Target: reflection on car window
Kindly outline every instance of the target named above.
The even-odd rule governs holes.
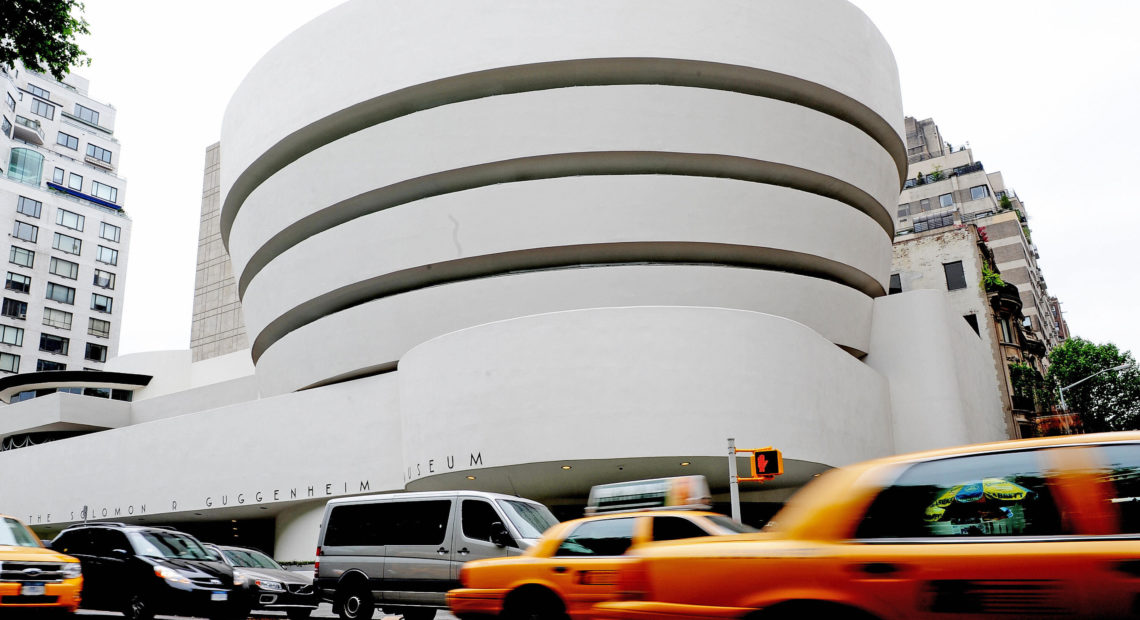
[[[546,507],[538,504],[513,500],[498,500],[498,504],[504,511],[523,538],[539,538],[545,530],[559,522]]]
[[[13,519],[5,518],[0,519],[0,545],[13,546],[36,547],[40,546],[37,540],[20,522]]]
[[[1066,534],[1045,478],[1040,454],[1034,450],[958,457],[916,464],[907,469],[894,484],[879,494],[866,514],[856,534],[857,538],[954,537],[969,536],[1033,536]]]
[[[560,556],[616,556],[624,554],[632,544],[634,518],[616,518],[586,522],[580,525],[562,542],[555,555]]]
[[[276,562],[264,555],[255,551],[232,549],[223,550],[224,555],[235,567],[276,569],[280,570],[281,568]]]
[[[215,559],[197,540],[184,535],[162,532],[151,532],[136,532],[130,535],[135,551],[140,555],[154,557],[201,560],[211,560]]]
[[[1119,444],[1102,446],[1100,452],[1105,463],[1102,482],[1109,482],[1110,491],[1108,499],[1117,509],[1118,521],[1122,533],[1140,533],[1140,444]]]

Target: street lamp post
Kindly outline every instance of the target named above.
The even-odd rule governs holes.
[[[1068,410],[1067,404],[1065,402],[1063,393],[1066,390],[1106,372],[1122,370],[1133,365],[1130,361],[1117,366],[1101,370],[1091,375],[1069,385],[1059,388],[1059,393],[1062,409]]]

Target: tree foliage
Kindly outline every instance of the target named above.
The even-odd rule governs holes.
[[[82,16],[85,5],[77,0],[2,0],[3,8],[0,12],[0,62],[12,67],[17,59],[27,68],[49,74],[61,81],[73,66],[90,65],[90,60],[74,40],[78,35],[89,34],[88,24]]]
[[[1086,380],[1065,390],[1064,399],[1070,411],[1080,414],[1086,433],[1119,430],[1140,430],[1140,373],[1130,352],[1121,352],[1111,343],[1099,345],[1080,338],[1070,338],[1049,353],[1050,365],[1047,378],[1051,393],[1056,395],[1059,388]],[[1094,377],[1096,373],[1127,363],[1132,365],[1121,370],[1104,372]]]

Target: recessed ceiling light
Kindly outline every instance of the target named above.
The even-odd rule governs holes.
[[[477,476],[469,475],[465,477],[467,478],[465,479],[471,480],[475,480]]]
[[[679,463],[682,466],[689,466],[691,463],[688,461],[684,461]]]
[[[572,467],[569,465],[564,465],[560,467],[562,468],[560,469],[566,470],[570,470]]]
[[[260,509],[265,510],[266,510],[269,508],[265,506],[261,506]]]

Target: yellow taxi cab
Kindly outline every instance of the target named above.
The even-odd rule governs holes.
[[[591,616],[604,620],[771,619],[826,617],[835,618],[1140,617],[1140,433],[1130,432],[1013,441],[941,450],[884,459],[829,471],[802,489],[760,534],[706,539],[701,544],[665,543],[642,546],[620,570],[618,599],[595,606]]]
[[[704,537],[756,531],[725,516],[707,510],[710,501],[707,482],[701,475],[672,478],[603,485],[592,488],[586,517],[557,524],[546,531],[537,544],[520,556],[477,560],[464,564],[460,573],[462,588],[449,591],[447,601],[451,612],[462,620],[495,615],[535,619],[583,618],[593,604],[615,596],[617,568],[626,558],[627,551],[647,542]]]
[[[21,610],[44,609],[73,613],[79,605],[82,582],[80,565],[78,559],[46,549],[37,536],[18,519],[0,514],[0,616],[6,616],[5,610]]]

